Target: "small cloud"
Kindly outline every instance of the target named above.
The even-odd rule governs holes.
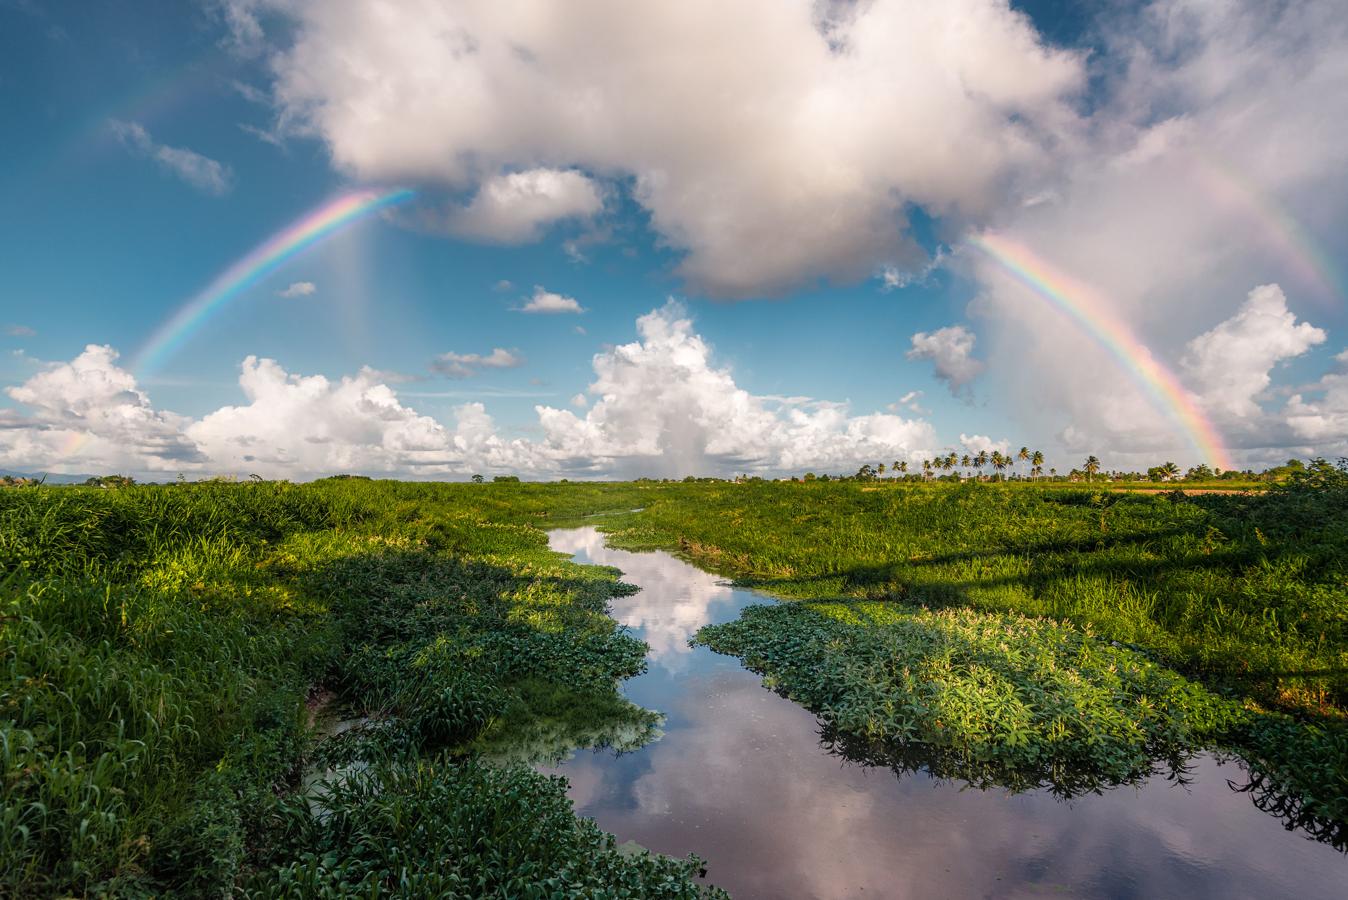
[[[514,283],[506,279],[501,279],[494,283],[491,290],[500,293],[508,292],[514,289]]]
[[[439,355],[430,365],[433,370],[450,378],[461,379],[476,375],[480,370],[490,368],[502,369],[520,367],[524,362],[524,358],[517,351],[500,348],[494,348],[490,354],[462,354],[451,352]]]
[[[110,119],[109,126],[113,135],[126,147],[136,154],[153,160],[164,169],[201,191],[218,196],[228,192],[232,188],[233,172],[228,166],[189,149],[169,146],[156,142],[140,123]]]
[[[291,284],[283,290],[277,292],[277,295],[284,298],[293,298],[310,296],[316,293],[317,288],[313,282],[305,281],[298,281]]]
[[[907,411],[920,415],[929,415],[931,411],[919,404],[924,392],[917,390],[906,392],[898,401],[887,406],[888,411],[896,413]]]
[[[927,263],[915,271],[904,270],[892,265],[888,265],[882,268],[878,276],[882,283],[881,290],[886,292],[907,287],[916,284],[924,284],[937,269],[943,265],[948,254],[945,248],[941,247]]]
[[[571,405],[579,409],[585,409],[588,405],[588,398],[582,393],[578,393],[571,398]]]
[[[577,325],[573,327],[573,333],[580,335],[586,335],[587,333],[586,329],[583,326]]]
[[[277,130],[266,129],[247,123],[239,123],[238,127],[244,132],[264,142],[284,151],[287,150],[285,140]]]
[[[602,245],[611,241],[613,237],[612,229],[607,226],[590,228],[578,235],[563,241],[562,248],[567,257],[575,264],[586,264],[590,262],[589,251],[591,247]]]
[[[229,85],[237,94],[249,102],[263,106],[269,105],[271,101],[270,95],[264,90],[239,80],[232,80]]]
[[[541,285],[536,285],[532,297],[521,307],[517,311],[534,314],[579,314],[587,311],[573,298],[545,290]]]
[[[5,329],[5,333],[9,336],[22,338],[33,337],[37,335],[37,331],[29,326],[18,324],[10,324]]]
[[[945,382],[955,396],[967,395],[968,386],[985,368],[985,364],[972,356],[976,340],[975,334],[960,324],[930,332],[917,332],[911,338],[912,348],[905,354],[908,360],[929,360],[933,362],[936,377]]]

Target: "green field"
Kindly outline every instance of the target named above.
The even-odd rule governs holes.
[[[820,715],[828,741],[867,761],[1016,790],[1044,785],[1064,795],[1140,779],[1156,765],[1206,747],[1245,758],[1257,772],[1261,805],[1319,839],[1343,846],[1348,806],[1348,473],[1325,465],[1259,495],[1124,494],[1081,485],[857,483],[410,484],[339,478],[305,485],[212,483],[106,489],[28,486],[0,491],[2,827],[0,831],[0,894],[216,895],[230,886],[266,895],[333,896],[389,890],[471,896],[698,896],[700,862],[618,850],[612,838],[573,815],[562,784],[511,760],[576,746],[636,746],[652,735],[659,717],[622,699],[616,684],[644,667],[644,648],[605,615],[607,600],[626,590],[612,570],[574,565],[548,550],[543,528],[590,519],[626,549],[670,549],[704,567],[794,602],[750,608],[739,621],[704,629],[697,639],[765,674],[769,684]]]

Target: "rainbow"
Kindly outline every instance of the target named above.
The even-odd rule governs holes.
[[[220,274],[200,292],[177,309],[149,338],[134,357],[132,368],[139,376],[153,372],[194,332],[212,315],[295,255],[345,226],[374,212],[409,199],[415,192],[405,189],[380,191],[367,189],[344,194],[317,207],[259,245]]]
[[[1195,148],[1191,157],[1198,184],[1224,206],[1238,213],[1261,231],[1264,245],[1278,255],[1289,269],[1322,300],[1336,306],[1342,304],[1348,296],[1344,281],[1333,262],[1301,223],[1251,180],[1217,157]]]
[[[1178,424],[1202,459],[1222,469],[1234,468],[1219,431],[1172,372],[1159,363],[1126,323],[1089,287],[1054,269],[1026,247],[1002,235],[985,233],[967,239],[967,243],[983,253],[1002,269],[1065,316],[1113,356],[1124,370],[1135,379],[1159,409]]]

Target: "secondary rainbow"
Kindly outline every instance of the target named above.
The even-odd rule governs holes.
[[[348,225],[379,210],[407,200],[415,194],[412,190],[400,189],[379,191],[366,189],[343,194],[317,207],[259,245],[220,274],[200,292],[181,306],[150,337],[135,356],[132,367],[140,375],[154,371],[215,313],[295,255]]]
[[[1348,299],[1348,288],[1337,266],[1306,227],[1269,193],[1235,168],[1214,155],[1195,150],[1192,156],[1193,170],[1198,176],[1197,183],[1226,208],[1235,212],[1260,231],[1264,247],[1279,257],[1284,265],[1294,273],[1300,283],[1312,289],[1317,300],[1334,308],[1341,307]]]
[[[983,253],[1004,271],[1066,317],[1112,355],[1143,389],[1157,407],[1177,424],[1204,461],[1224,469],[1234,468],[1225,448],[1222,435],[1173,373],[1155,359],[1126,323],[1116,316],[1091,288],[1050,266],[1027,247],[1002,235],[985,233],[968,239],[967,243]]]

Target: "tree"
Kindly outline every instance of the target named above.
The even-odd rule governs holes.
[[[474,474],[471,479],[473,483],[480,484],[484,482],[484,477],[480,474]]]
[[[976,478],[981,481],[981,468],[988,463],[989,456],[987,450],[980,450],[972,461],[976,471]]]
[[[876,470],[876,475],[882,478],[886,470],[886,465],[882,462],[877,465]]]
[[[931,459],[924,459],[922,462],[922,466],[925,480],[930,480],[932,469]]]
[[[1197,481],[1210,480],[1215,477],[1213,472],[1206,464],[1200,463],[1187,471],[1185,476],[1186,480],[1193,480]]]
[[[1022,446],[1016,455],[1016,459],[1020,462],[1027,462],[1031,457],[1031,452],[1028,447]]]
[[[1042,469],[1044,461],[1044,456],[1041,450],[1034,450],[1031,455],[1032,475],[1036,477],[1042,474]]]
[[[998,451],[994,451],[991,459],[993,467],[996,469],[999,478],[1006,467],[1012,464],[1012,459],[1010,455],[1003,455]]]
[[[1086,474],[1087,481],[1090,482],[1093,475],[1099,471],[1100,467],[1100,462],[1096,456],[1090,454],[1083,465],[1083,469]]]
[[[908,470],[908,463],[905,461],[899,461],[901,462],[896,462],[895,466],[900,473],[906,473]]]

